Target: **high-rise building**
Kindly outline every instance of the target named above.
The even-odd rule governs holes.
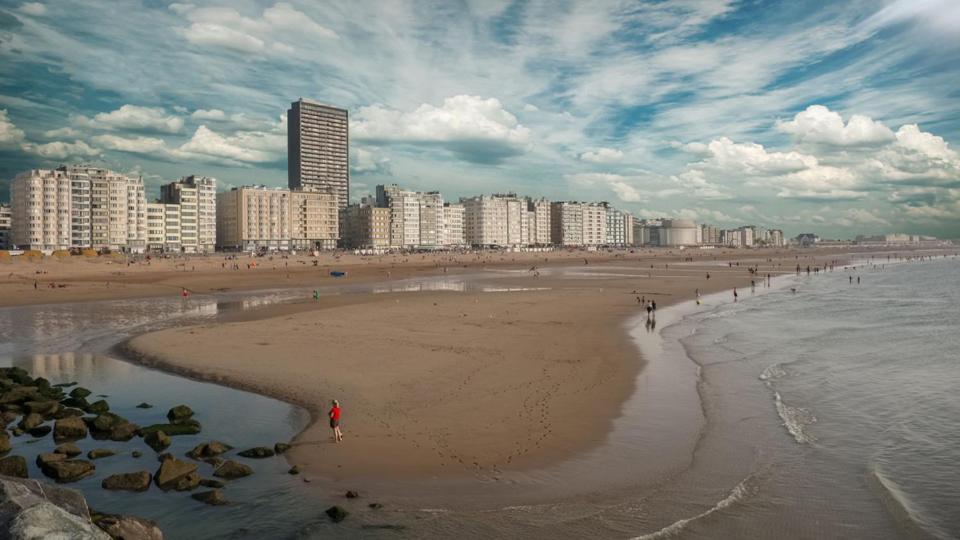
[[[599,246],[607,243],[607,203],[569,202],[553,202],[551,206],[551,239],[553,243],[563,246]]]
[[[633,219],[630,214],[612,207],[607,207],[606,212],[606,239],[605,244],[609,246],[616,246],[621,247],[628,246],[633,244]]]
[[[529,231],[529,244],[541,246],[549,245],[551,242],[551,212],[550,201],[540,197],[540,199],[528,199],[527,203]]]
[[[466,244],[474,246],[485,246],[508,247],[521,246],[529,243],[529,231],[528,204],[526,200],[511,194],[484,195],[459,199],[464,208],[464,229]]]
[[[443,244],[445,247],[456,248],[462,247],[466,245],[466,241],[464,229],[465,209],[463,205],[457,204],[445,203],[443,209],[444,214],[443,223]]]
[[[64,250],[72,247],[71,234],[71,180],[63,170],[32,169],[17,175],[11,183],[11,213],[12,227],[11,242],[13,246],[23,249],[46,250]]]
[[[245,186],[217,194],[217,205],[216,244],[222,249],[242,251],[308,249],[335,249],[339,233],[337,199],[333,193],[304,191],[250,186]]]
[[[316,191],[327,191],[335,194],[339,210],[347,207],[349,200],[349,160],[348,111],[319,103],[315,101],[302,98],[292,104],[287,113],[288,133],[288,184],[291,190]]]
[[[0,204],[0,249],[10,249],[10,238],[12,222],[12,211],[9,204]]]
[[[86,165],[72,165],[58,167],[71,179],[71,242],[73,247],[89,247],[123,251],[142,252],[146,245],[146,201],[144,184],[141,177],[134,178],[103,168]]]
[[[432,248],[441,247],[444,242],[443,234],[444,222],[444,204],[442,196],[438,191],[423,193],[417,193],[417,198],[419,205],[419,232],[420,236],[419,243],[420,247]]]
[[[390,208],[377,207],[366,204],[349,205],[345,210],[340,212],[340,227],[342,246],[351,249],[384,249],[390,247],[390,220],[391,212]]]
[[[175,204],[180,206],[180,240],[181,250],[186,253],[209,253],[214,251],[216,243],[216,178],[191,175],[161,187],[161,202],[165,204]]]
[[[147,217],[147,250],[165,252],[178,253],[182,252],[180,224],[181,220],[180,216],[181,204],[166,204],[157,202],[155,203],[147,203],[146,213]]]

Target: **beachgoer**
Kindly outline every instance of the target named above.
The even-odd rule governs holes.
[[[738,293],[735,287],[733,290],[734,301],[736,302],[738,298]]]
[[[646,308],[648,315],[648,319],[650,318],[653,307],[652,306],[652,302],[648,302],[646,306]]]
[[[340,427],[341,409],[338,400],[332,400],[332,407],[328,414],[330,419],[330,426],[334,433],[335,441],[339,443],[342,441],[342,433]]]
[[[657,309],[657,305],[655,301],[652,301],[652,308],[654,313],[654,315]]]

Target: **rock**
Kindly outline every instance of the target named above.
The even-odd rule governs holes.
[[[80,399],[84,399],[91,395],[91,391],[83,387],[79,387],[79,386],[70,391],[69,396],[73,398]]]
[[[227,505],[229,502],[219,489],[215,490],[200,492],[192,494],[191,497],[196,500],[203,502],[209,505]]]
[[[284,453],[291,448],[291,444],[278,442],[274,447],[274,452],[279,455]]]
[[[358,498],[359,494],[355,491],[349,490],[345,493],[345,497],[351,499]]]
[[[193,419],[188,419],[176,424],[155,424],[144,428],[140,431],[145,434],[154,431],[162,431],[170,436],[185,435],[191,435],[199,433],[201,429],[200,423]]]
[[[197,465],[193,463],[182,461],[172,457],[163,461],[154,477],[154,481],[158,487],[164,490],[175,488],[180,481],[191,475],[197,475],[197,484],[199,484],[199,477],[196,473],[197,469]]]
[[[288,470],[288,474],[292,475],[296,475],[300,473],[298,466],[294,465]]]
[[[33,386],[16,386],[0,394],[0,404],[18,404],[39,399],[42,397],[37,387]]]
[[[34,413],[29,413],[22,418],[18,425],[19,428],[24,431],[28,431],[44,423],[44,419],[41,415]]]
[[[90,403],[84,398],[74,398],[70,397],[65,399],[60,402],[64,407],[72,408],[76,408],[85,411],[89,411],[90,407]]]
[[[132,516],[107,515],[99,514],[94,517],[95,524],[115,540],[163,540],[163,535],[156,522],[149,520]]]
[[[3,422],[3,426],[5,427],[15,420],[19,415],[15,412],[9,411],[5,411],[0,414],[0,418]]]
[[[24,457],[16,455],[0,458],[0,476],[6,476],[24,478],[28,478],[28,471],[26,459]]]
[[[171,453],[167,452],[164,452],[157,455],[157,460],[161,463],[169,459],[173,459],[174,457]]]
[[[377,503],[376,502],[368,504],[368,507],[371,509],[378,509],[382,508],[383,505],[381,503]]]
[[[172,440],[162,431],[150,431],[144,438],[144,442],[154,450],[158,452],[170,446]]]
[[[99,415],[93,419],[91,428],[103,432],[110,431],[114,425],[117,425],[123,423],[127,423],[127,420],[113,413],[107,412]]]
[[[4,430],[0,429],[0,454],[6,453],[12,449],[9,434]]]
[[[346,510],[339,506],[332,506],[325,511],[327,515],[334,523],[338,523],[344,520],[349,514]]]
[[[86,410],[90,413],[95,414],[101,414],[105,413],[109,411],[109,405],[106,400],[101,399],[89,405]]]
[[[42,425],[29,430],[28,433],[33,436],[39,438],[44,437],[52,431],[52,427],[47,425]]]
[[[88,433],[88,429],[86,424],[81,417],[68,417],[57,420],[54,424],[54,439],[58,441],[82,439],[87,437]]]
[[[116,454],[116,451],[109,449],[101,448],[91,450],[87,454],[87,458],[93,460],[112,456]]]
[[[80,409],[76,408],[68,407],[62,407],[59,411],[55,418],[59,419],[71,417],[80,417],[84,415],[84,411]]]
[[[35,413],[45,417],[51,417],[58,412],[62,405],[56,401],[49,400],[47,401],[29,401],[24,404],[24,409],[30,413]]]
[[[142,452],[138,451],[139,450],[134,450],[131,454],[132,457],[135,458],[139,458],[142,456]]]
[[[199,473],[195,472],[187,475],[177,480],[173,485],[173,489],[177,491],[190,491],[198,487],[201,479]]]
[[[36,460],[37,466],[42,469],[46,467],[51,463],[62,461],[64,461],[69,458],[67,455],[60,453],[42,453],[37,456]]]
[[[199,459],[218,456],[232,449],[232,447],[224,443],[217,441],[210,441],[210,442],[199,444],[187,453],[188,456],[195,459]]]
[[[257,447],[239,452],[238,455],[243,457],[260,459],[263,458],[272,457],[275,455],[273,450],[267,447]]]
[[[76,382],[69,382],[65,383],[60,383],[54,384],[51,386],[58,388],[68,388],[74,386],[75,386],[79,383]]]
[[[140,428],[138,425],[128,422],[122,422],[124,423],[117,424],[112,427],[110,432],[109,439],[113,441],[128,441],[138,434]]]
[[[12,478],[0,478],[0,521],[3,538],[23,540],[29,539],[52,538],[87,540],[110,540],[110,536],[95,526],[90,520],[89,511],[83,497],[76,491],[41,483],[35,480],[23,480]]]
[[[185,405],[179,405],[170,409],[167,414],[167,417],[170,422],[175,424],[190,419],[194,414],[191,408]]]
[[[14,428],[11,432],[14,436],[18,437],[24,434],[24,432],[22,429],[18,428]]]
[[[144,409],[148,409],[154,407],[148,403],[142,402],[140,404],[136,405],[136,408]]]
[[[28,386],[34,386],[34,381],[27,371],[25,369],[18,367],[11,367],[9,368],[3,368],[3,372],[7,378],[19,385]]]
[[[101,483],[102,489],[115,490],[119,490],[139,492],[145,491],[149,488],[152,478],[151,474],[147,471],[138,471],[129,473],[117,474],[106,477]]]
[[[227,479],[234,479],[244,477],[253,474],[252,468],[245,464],[232,460],[227,460],[214,470],[214,476]]]
[[[77,460],[53,461],[41,470],[44,474],[58,482],[73,482],[94,474],[95,470],[95,466],[89,461]]]
[[[199,483],[199,485],[205,487],[209,488],[218,489],[225,487],[225,483],[219,480],[213,479],[202,478]]]
[[[54,453],[62,454],[68,457],[74,457],[79,455],[83,452],[76,444],[70,443],[61,444],[55,448]]]
[[[218,457],[204,458],[202,461],[211,465],[215,469],[224,463],[224,458],[217,456]]]

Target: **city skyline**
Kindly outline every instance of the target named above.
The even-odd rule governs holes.
[[[98,12],[108,7],[69,2],[12,4],[2,10],[0,112],[0,201],[17,171],[87,161],[143,177],[152,196],[161,184],[191,173],[217,177],[222,189],[251,184],[287,185],[286,108],[293,99],[310,98],[350,111],[351,201],[371,192],[377,183],[399,183],[421,191],[438,190],[451,198],[506,191],[555,200],[608,201],[640,218],[675,217],[723,225],[755,223],[830,237],[896,231],[960,237],[960,159],[954,147],[960,136],[951,64],[960,58],[960,8],[947,2],[849,2],[817,10],[797,4],[759,7],[721,1],[639,4],[628,10],[610,4],[481,3],[461,10],[446,6],[428,19],[400,2],[389,6],[393,16],[374,19],[370,6],[350,9],[283,2],[145,7],[133,1],[113,19]],[[64,21],[86,28],[83,34],[71,34]]]

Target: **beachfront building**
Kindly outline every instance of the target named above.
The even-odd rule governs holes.
[[[782,230],[778,229],[770,229],[769,231],[770,235],[769,239],[769,243],[771,247],[781,247],[785,246],[785,238]]]
[[[71,248],[71,179],[61,170],[32,169],[19,174],[15,177],[10,186],[11,198],[11,243],[15,248],[38,250],[63,250]]]
[[[9,204],[0,204],[0,248],[5,250],[10,248],[10,236],[12,224],[12,211]]]
[[[551,244],[551,202],[544,198],[534,199],[527,198],[527,212],[529,244],[539,246],[546,246]]]
[[[552,243],[563,246],[600,246],[607,244],[607,212],[609,205],[605,203],[579,202],[552,202],[551,207],[551,239]],[[625,232],[621,236],[625,236]]]
[[[606,239],[605,244],[609,246],[623,247],[633,245],[633,217],[628,213],[608,206],[606,210]]]
[[[146,209],[147,223],[147,240],[146,249],[149,251],[175,253],[181,252],[181,232],[180,227],[181,219],[180,214],[181,206],[177,204],[166,204],[158,202],[147,203]]]
[[[390,247],[390,218],[391,212],[389,208],[383,208],[361,203],[361,204],[350,205],[340,213],[341,244],[347,249],[385,249]]]
[[[216,246],[225,250],[248,251],[286,251],[298,249],[332,249],[336,247],[339,234],[338,201],[336,193],[315,191],[311,192],[259,186],[244,186],[217,194],[216,217]]]
[[[444,240],[443,236],[444,218],[444,204],[442,196],[439,192],[434,191],[425,193],[417,193],[416,198],[419,204],[418,212],[419,216],[419,246],[425,248],[438,248],[443,246]]]
[[[514,247],[528,245],[530,241],[528,206],[526,199],[522,199],[509,192],[508,194],[483,195],[459,199],[464,209],[464,234],[467,245],[479,247]]]
[[[683,219],[664,219],[661,223],[661,227],[658,245],[666,247],[695,246],[699,244],[701,232],[696,223],[691,220]]]
[[[287,112],[288,146],[288,187],[294,191],[320,191],[335,194],[338,209],[346,208],[349,201],[349,142],[348,111],[311,100],[302,98],[292,104]]]
[[[111,170],[88,165],[68,165],[56,169],[66,174],[71,183],[71,247],[83,248],[90,247],[100,250],[143,252],[146,245],[146,200],[144,183],[141,177],[133,178]]]
[[[721,245],[721,231],[718,227],[706,224],[702,224],[701,227],[701,244],[703,245],[714,246]]]
[[[161,203],[179,205],[179,231],[181,251],[185,253],[210,253],[214,251],[216,244],[216,179],[209,177],[192,175],[183,177],[178,181],[161,186]]]
[[[443,245],[448,248],[461,248],[467,245],[466,240],[464,227],[465,215],[465,209],[463,205],[454,203],[445,203],[443,207]]]

